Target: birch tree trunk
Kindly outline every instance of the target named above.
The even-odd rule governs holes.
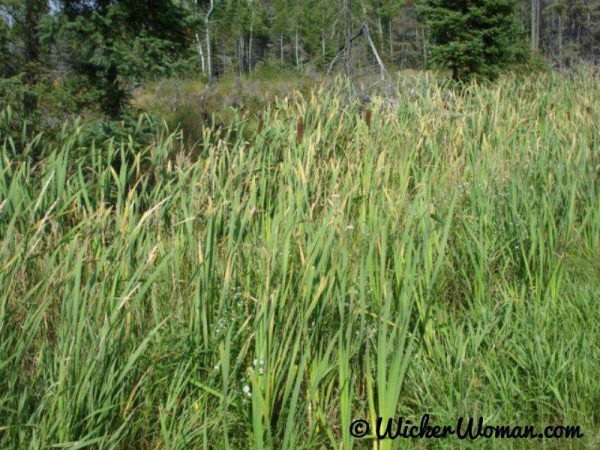
[[[539,49],[539,0],[531,0],[531,36],[530,40],[531,48],[531,56],[534,57],[538,53]]]
[[[345,68],[345,72],[347,76],[350,76],[351,68],[351,60],[350,62],[352,48],[351,33],[351,0],[345,0],[345,52],[344,56]]]
[[[244,68],[244,51],[245,53],[244,46],[244,38],[242,33],[240,37],[238,49],[239,51],[239,60],[240,76],[244,75],[243,74]]]
[[[296,27],[295,38],[295,50],[296,66],[299,67],[300,67],[299,58],[299,33],[297,28]]]
[[[384,36],[383,29],[382,20],[380,15],[378,15],[377,21],[380,43],[383,43],[384,41]]]
[[[252,59],[253,37],[253,29],[254,15],[254,11],[252,11],[250,21],[250,32],[248,48],[248,69],[250,73],[252,70],[252,65],[253,59]]]
[[[210,82],[213,74],[212,70],[211,49],[211,41],[209,21],[214,8],[214,0],[210,0],[209,8],[205,17],[206,46],[207,54],[207,75]]]
[[[202,73],[205,77],[206,75],[206,70],[204,54],[203,49],[203,45],[201,41],[200,35],[197,30],[195,33],[195,41],[197,53],[201,60],[201,67]],[[198,0],[194,0],[195,10],[195,14],[198,15]]]
[[[562,22],[562,14],[558,14],[558,44],[559,62],[559,66],[562,70],[563,66],[562,49],[563,45],[563,41],[562,30],[563,27]]]
[[[388,23],[389,39],[390,59],[393,63],[394,57],[394,48],[393,44],[392,25],[392,20],[390,16]]]
[[[202,73],[205,77],[207,75],[205,63],[205,59],[203,49],[202,43],[200,37],[200,35],[196,32],[195,34],[196,46],[198,54],[201,60],[201,67]]]
[[[422,47],[423,55],[424,67],[427,67],[428,60],[427,47],[427,39],[425,31],[425,29],[422,29]]]

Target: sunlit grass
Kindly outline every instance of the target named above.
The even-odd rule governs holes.
[[[351,419],[401,415],[417,420],[427,412],[438,425],[453,424],[459,416],[484,416],[489,423],[504,425],[580,424],[586,436],[582,441],[547,441],[544,448],[594,448],[598,445],[600,390],[600,303],[600,157],[600,80],[586,71],[569,78],[551,75],[525,80],[507,78],[491,86],[472,86],[459,93],[419,77],[398,81],[396,99],[372,98],[372,127],[366,125],[362,106],[333,89],[280,100],[264,114],[261,134],[245,133],[246,119],[237,112],[229,129],[204,129],[200,146],[192,150],[158,129],[155,143],[140,150],[132,141],[81,149],[76,130],[36,159],[29,149],[14,149],[10,136],[4,136],[0,164],[0,448],[347,448],[374,448],[373,440],[354,441],[348,432]],[[475,442],[485,448],[541,448],[538,441]],[[416,447],[454,448],[467,443],[450,438],[443,441],[411,443]],[[302,142],[298,144],[297,125],[299,114],[305,124]],[[379,448],[401,448],[410,442],[384,442]]]

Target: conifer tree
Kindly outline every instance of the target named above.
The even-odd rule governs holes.
[[[128,95],[123,85],[123,76],[138,62],[133,58],[136,54],[136,48],[141,47],[146,54],[155,54],[158,59],[156,66],[164,68],[164,56],[169,53],[177,53],[187,42],[184,10],[170,0],[139,1],[135,0],[62,0],[62,39],[70,44],[70,64],[74,71],[86,81],[83,85],[91,86],[95,91],[94,100],[100,100],[103,111],[112,117],[119,117]],[[145,64],[140,70],[152,68]],[[142,61],[142,66],[149,61]]]
[[[432,51],[433,60],[442,66],[450,69],[455,80],[466,80],[472,78],[495,78],[501,69],[507,65],[515,49],[515,39],[517,35],[514,16],[516,0],[424,0],[422,11],[429,26],[430,36],[433,42]]]
[[[6,20],[1,14],[0,17],[0,77],[4,78],[8,77],[11,72],[10,66],[11,60],[11,55],[9,43],[10,35],[10,29]]]

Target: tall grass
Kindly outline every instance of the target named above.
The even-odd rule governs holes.
[[[253,448],[257,449],[455,447],[524,448],[594,448],[598,445],[600,390],[600,216],[599,155],[600,80],[586,71],[569,78],[552,75],[523,80],[507,78],[492,86],[471,86],[458,93],[421,78],[398,81],[398,99],[373,98],[368,126],[358,104],[343,101],[343,93],[325,90],[280,100],[264,114],[262,131],[248,140],[243,115],[236,114],[229,129],[204,129],[201,147],[190,152],[175,136],[158,133],[154,143],[141,149],[132,141],[82,148],[77,130],[33,159],[29,148],[15,149],[10,136],[4,136],[0,166],[0,448]],[[348,432],[352,419],[402,415],[416,420],[427,412],[437,424],[454,424],[458,416],[482,416],[495,424],[580,424],[586,436],[582,441],[491,441],[472,444],[451,438],[436,442],[355,441]],[[303,124],[303,139],[298,139],[298,116]]]

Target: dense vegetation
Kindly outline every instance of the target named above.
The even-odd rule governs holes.
[[[438,424],[452,424],[458,416],[483,416],[495,424],[580,424],[586,436],[582,441],[543,441],[544,448],[592,448],[597,447],[600,357],[600,291],[599,78],[589,70],[566,76],[546,74],[528,78],[503,77],[494,85],[468,85],[457,91],[426,75],[398,77],[394,95],[372,97],[368,112],[343,86],[277,100],[253,129],[235,107],[228,126],[206,126],[197,147],[190,148],[151,121],[130,125],[137,138],[90,139],[87,123],[68,128],[49,139],[5,125],[0,160],[0,448],[372,448],[372,441],[357,442],[349,437],[349,420],[399,414],[417,419],[428,411]],[[491,447],[540,448],[540,441],[478,442]],[[413,443],[428,448],[457,448],[458,440]]]
[[[28,116],[34,112],[61,121],[65,116],[99,112],[116,118],[121,116],[134,87],[147,80],[176,76],[185,76],[208,81],[234,74],[238,76],[264,71],[280,71],[291,67],[305,75],[317,72],[341,72],[354,77],[375,69],[383,75],[396,69],[420,69],[439,67],[452,71],[455,78],[494,77],[509,64],[526,64],[533,61],[560,68],[576,66],[580,62],[595,63],[598,59],[600,24],[599,2],[586,0],[185,0],[3,0],[0,8],[0,110],[8,101],[4,98],[18,97]]]
[[[592,0],[0,0],[0,448],[212,449],[423,448],[566,448],[598,448],[600,345],[600,200],[598,151],[600,146],[599,3]],[[400,415],[417,421],[427,412],[438,425],[454,425],[459,416],[480,417],[495,425],[579,425],[585,435],[579,440],[373,442],[350,437],[350,421]]]
[[[497,77],[500,70],[506,68],[510,62],[514,61],[515,45],[518,40],[515,31],[515,0],[428,0],[423,8],[423,13],[429,25],[430,33],[433,38],[432,55],[434,61],[451,70],[453,79],[464,80],[474,77],[490,79]]]

